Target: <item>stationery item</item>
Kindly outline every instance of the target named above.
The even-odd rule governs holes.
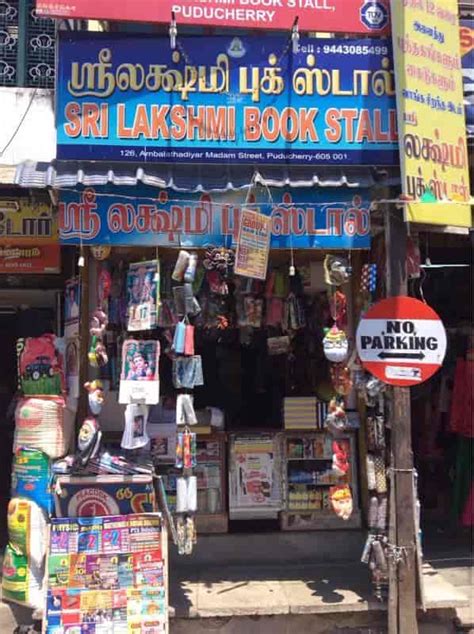
[[[178,426],[189,425],[197,425],[198,421],[195,412],[193,402],[193,396],[189,394],[178,394],[176,402],[176,423]]]
[[[193,288],[191,283],[185,283],[183,287],[184,299],[184,305],[185,315],[189,315],[193,316],[196,314],[195,311],[196,305],[194,301],[194,297]]]
[[[180,357],[174,358],[172,367],[173,383],[175,389],[192,389],[197,386],[203,386],[204,382],[201,356],[197,355],[187,357]]]
[[[369,506],[368,519],[368,525],[370,529],[375,529],[377,526],[377,522],[379,507],[378,497],[374,496],[370,498]]]
[[[149,411],[149,406],[141,404],[128,404],[125,411],[125,425],[121,443],[121,447],[128,450],[134,450],[146,446],[150,439],[147,433],[147,426]]]
[[[375,474],[376,488],[377,493],[382,494],[387,493],[387,483],[385,463],[383,456],[374,456],[373,458]]]
[[[188,494],[187,483],[188,479],[184,477],[178,477],[176,480],[176,513],[186,513],[188,510]]]
[[[190,262],[190,254],[184,250],[180,250],[175,265],[172,275],[172,279],[178,282],[182,282],[184,278],[186,270],[189,268]]]
[[[176,454],[176,460],[175,465],[177,468],[192,469],[197,465],[196,450],[196,434],[185,431],[177,433]]]
[[[186,326],[184,322],[185,321],[181,321],[176,325],[175,329],[172,347],[172,350],[177,354],[183,354],[185,350],[185,342]]]
[[[159,303],[160,271],[160,264],[158,260],[153,260],[130,264],[127,276],[127,331],[135,331],[150,330],[157,326],[157,311]]]
[[[119,394],[119,403],[125,404],[135,402],[141,402],[150,405],[159,403],[159,367],[160,345],[158,341],[128,339],[123,342],[122,351],[122,365]]]
[[[269,356],[286,355],[289,353],[290,347],[290,338],[287,336],[281,336],[279,337],[271,337],[267,339],[267,346]]]
[[[376,528],[380,531],[385,531],[387,527],[388,511],[388,504],[387,497],[383,496],[380,500],[378,506],[376,522]]]
[[[286,397],[283,404],[285,429],[316,429],[317,403],[316,397]]]
[[[184,286],[176,286],[172,288],[175,311],[178,315],[182,317],[186,314],[185,297]]]
[[[367,293],[374,293],[376,289],[377,281],[377,264],[365,264],[362,266],[361,275],[360,290],[361,294]]]
[[[193,356],[195,352],[194,341],[194,326],[188,323],[185,328],[184,354],[187,356]]]
[[[176,498],[176,513],[195,513],[197,510],[197,478],[193,475],[188,477],[178,477],[176,480],[177,489]]]
[[[196,273],[197,268],[198,258],[196,254],[191,254],[188,258],[187,266],[184,275],[184,281],[187,283],[193,283],[195,279]]]
[[[366,458],[367,483],[369,491],[373,491],[376,490],[376,480],[375,469],[374,458],[369,453]]]

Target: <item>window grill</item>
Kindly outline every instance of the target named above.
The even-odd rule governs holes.
[[[37,16],[35,8],[35,0],[0,0],[0,86],[21,86],[41,88],[53,88],[55,79],[56,24],[54,20]]]

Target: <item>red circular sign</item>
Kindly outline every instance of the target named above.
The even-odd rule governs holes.
[[[382,300],[369,309],[360,322],[357,330],[356,341],[358,354],[364,368],[385,383],[406,387],[420,384],[430,378],[442,365],[446,351],[446,333],[441,320],[435,311],[422,301],[404,296],[399,296]]]

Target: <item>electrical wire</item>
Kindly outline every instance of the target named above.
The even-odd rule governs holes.
[[[21,118],[19,123],[13,134],[7,143],[0,152],[0,156],[2,156],[10,146],[13,141],[19,132],[26,118],[33,103],[35,97],[37,93],[37,88],[35,88],[32,94],[28,105],[24,113]]]

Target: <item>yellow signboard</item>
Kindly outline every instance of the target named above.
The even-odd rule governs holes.
[[[58,235],[57,216],[50,203],[33,201],[26,197],[15,197],[7,198],[0,197],[0,244],[19,245],[32,244],[36,245],[53,244],[58,242]]]
[[[458,11],[458,0],[392,0],[392,26],[396,79],[399,138],[403,184],[403,193],[415,202],[407,204],[407,220],[413,222],[471,227],[470,194],[462,79]]]

